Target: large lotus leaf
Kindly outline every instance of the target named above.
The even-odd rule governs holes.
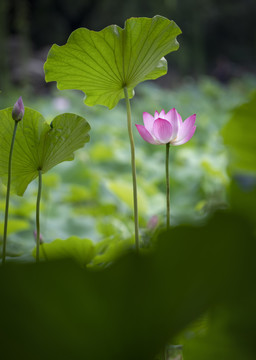
[[[109,26],[98,32],[82,28],[75,30],[70,36],[67,43],[62,46],[52,45],[44,68],[47,82],[56,81],[59,89],[73,89],[82,90],[86,95],[85,103],[90,106],[100,104],[112,108],[124,97],[124,87],[127,87],[130,99],[133,95],[133,90],[136,85],[146,80],[157,78],[167,73],[167,62],[163,57],[169,53],[178,49],[178,43],[175,37],[182,32],[175,23],[161,16],[156,16],[152,18],[132,18],[127,20],[123,29],[115,25]]]
[[[43,174],[56,165],[64,161],[71,160],[74,158],[73,152],[83,146],[89,139],[88,131],[90,130],[90,126],[87,121],[83,118],[74,114],[67,113],[55,117],[50,126],[46,121],[42,115],[36,111],[29,108],[25,108],[25,114],[23,120],[19,122],[16,135],[14,146],[12,164],[12,190],[19,195],[23,195],[29,183],[38,176],[38,170],[41,169]],[[8,171],[8,163],[10,147],[13,132],[14,124],[12,117],[12,108],[8,108],[0,111],[0,176],[6,183]]]

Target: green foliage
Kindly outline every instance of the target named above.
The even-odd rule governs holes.
[[[18,126],[15,142],[12,163],[12,189],[19,195],[23,195],[29,183],[38,176],[38,170],[42,170],[43,174],[56,165],[67,160],[73,160],[74,156],[73,152],[83,146],[89,139],[88,131],[90,130],[90,126],[85,119],[74,114],[63,114],[55,117],[50,126],[45,120],[40,113],[29,108],[25,108],[25,116]],[[5,182],[8,174],[8,163],[10,147],[14,124],[12,117],[12,108],[8,108],[0,111],[0,147],[1,151],[0,172],[0,176]]]
[[[238,181],[233,180],[230,186],[229,191],[229,199],[231,207],[241,214],[243,216],[250,220],[253,226],[256,228],[256,201],[255,203],[256,195],[256,181],[255,177],[250,178],[246,177],[237,178],[240,180],[240,186],[238,185]],[[252,180],[250,185],[241,187],[241,182],[243,185],[244,180],[246,184],[246,180],[250,182]]]
[[[106,266],[119,258],[124,255],[131,250],[134,245],[134,239],[132,238],[124,240],[117,237],[112,236],[96,244],[95,248],[96,252],[95,256],[92,260],[90,267],[94,267],[98,268],[100,266]]]
[[[113,181],[109,181],[107,185],[110,190],[114,194],[132,210],[133,208],[133,200],[132,185],[130,182],[126,181],[111,180]],[[142,212],[145,212],[148,206],[147,202],[147,198],[143,190],[144,189],[139,189],[138,192],[138,204]]]
[[[102,107],[86,107],[83,103],[83,94],[71,91],[63,91],[60,96],[56,89],[50,96],[24,99],[28,106],[35,107],[44,114],[48,122],[60,112],[56,105],[56,100],[61,100],[68,107],[64,110],[94,119],[93,135],[88,145],[77,153],[74,161],[65,163],[52,169],[43,176],[41,232],[46,243],[58,238],[66,239],[74,235],[83,238],[89,238],[96,242],[113,236],[120,241],[131,238],[133,231],[131,209],[119,195],[110,188],[109,184],[130,184],[129,165],[130,161],[125,122],[120,120],[124,115],[125,110],[120,102],[113,112],[107,111]],[[176,149],[172,148],[170,154],[171,198],[171,215],[172,225],[202,221],[206,216],[217,208],[228,207],[227,189],[229,189],[230,179],[227,170],[229,162],[227,149],[223,145],[221,130],[224,124],[228,122],[232,108],[247,101],[249,94],[256,85],[255,77],[236,79],[229,85],[225,87],[212,78],[202,78],[197,82],[188,80],[174,89],[163,89],[149,82],[137,86],[137,96],[133,101],[133,117],[135,123],[142,123],[142,111],[155,112],[176,107],[184,118],[195,112],[197,116],[197,131],[189,143]],[[164,157],[163,148],[148,145],[135,133],[138,187],[143,199],[148,200],[139,208],[141,232],[142,236],[147,233],[147,238],[152,236],[152,231],[146,228],[147,223],[152,216],[157,215],[159,220],[158,226],[165,222],[165,200]],[[20,218],[30,223],[30,228],[25,232],[11,234],[7,247],[24,256],[30,254],[35,245],[33,233],[35,198],[37,191],[36,182],[32,182],[26,191],[26,196],[22,198],[12,195],[10,209],[10,218]],[[5,191],[4,187],[0,187],[0,215],[3,219]],[[2,107],[6,107],[17,98],[19,94],[14,94],[11,100],[1,96],[0,101]],[[237,205],[242,204],[242,199],[250,198],[250,193],[240,193]],[[244,209],[248,208],[245,200]]]
[[[58,239],[54,240],[50,243],[44,243],[40,245],[40,258],[48,261],[60,259],[64,258],[69,258],[77,262],[80,266],[85,267],[92,259],[94,255],[94,246],[90,239],[81,239],[75,236],[73,236],[65,240]],[[36,247],[33,251],[33,256],[36,257]]]
[[[214,311],[217,319],[225,322],[225,328],[229,341],[219,343],[220,347],[226,346],[230,351],[220,351],[214,337],[207,337],[215,346],[215,353],[225,360],[233,359],[232,355],[236,352],[241,354],[241,349],[246,349],[246,353],[254,353],[255,315],[255,290],[251,287],[256,269],[253,259],[255,252],[255,240],[249,223],[233,213],[222,213],[214,216],[208,223],[201,227],[183,226],[160,234],[154,250],[138,255],[132,252],[105,269],[96,271],[84,269],[71,262],[63,261],[20,265],[8,264],[0,270],[0,283],[2,291],[0,306],[5,310],[1,316],[1,325],[2,354],[7,358],[23,357],[28,360],[34,359],[36,354],[37,359],[79,359],[84,358],[93,360],[104,359],[108,360],[121,359],[153,359],[167,341],[172,339],[183,329],[207,311]],[[197,349],[202,348],[200,359],[209,360],[214,359],[212,351],[204,347],[204,339]],[[250,319],[250,328],[244,327],[244,319]],[[229,309],[233,309],[232,316],[223,316]],[[219,325],[212,330],[218,335]],[[196,359],[191,353],[187,358]],[[244,357],[250,360],[254,357]]]
[[[226,302],[210,311],[207,323],[207,330],[202,333],[196,338],[188,340],[185,343],[184,357],[189,360],[212,360],[216,359],[221,360],[238,360],[242,359],[251,360],[255,359],[254,337],[255,327],[255,304],[251,303],[255,300],[255,293],[254,289],[250,295],[247,288],[244,296],[239,295],[239,301],[229,298],[229,303]],[[241,288],[244,288],[242,284]]]
[[[85,104],[90,105],[100,104],[112,108],[116,106],[120,99],[124,98],[124,88],[127,87],[130,99],[133,95],[133,89],[140,83],[146,80],[155,79],[167,73],[167,61],[162,57],[179,48],[175,37],[181,33],[177,25],[172,21],[160,16],[156,16],[152,18],[132,18],[127,20],[123,29],[115,25],[109,26],[99,32],[91,31],[85,28],[81,28],[74,31],[69,38],[67,44],[62,46],[53,45],[49,53],[45,66],[46,81],[57,81],[58,89],[73,89],[82,90],[86,95]]]
[[[122,107],[111,114],[99,109],[86,109],[95,119],[95,136],[86,152],[80,151],[74,163],[67,162],[49,174],[43,194],[43,234],[46,241],[41,247],[40,255],[46,260],[39,264],[6,264],[5,268],[0,268],[1,308],[6,310],[1,315],[0,331],[3,357],[8,358],[45,359],[125,359],[154,359],[166,343],[183,343],[185,360],[255,360],[256,294],[253,285],[255,281],[255,178],[237,177],[242,189],[232,181],[229,191],[229,200],[233,213],[221,212],[206,219],[216,208],[227,207],[226,188],[230,182],[227,172],[228,158],[220,133],[222,126],[227,122],[229,109],[246,99],[245,83],[235,83],[227,89],[204,78],[198,85],[191,83],[176,91],[164,91],[156,87],[142,87],[139,91],[141,98],[134,102],[136,122],[141,122],[141,111],[168,110],[172,105],[180,109],[183,117],[191,113],[192,105],[198,116],[197,134],[188,145],[171,152],[172,215],[173,223],[179,226],[185,219],[194,225],[172,227],[170,231],[156,234],[152,244],[152,232],[148,231],[148,248],[142,249],[140,255],[134,254],[129,234],[131,221],[127,197],[127,190],[128,178],[129,161],[123,123],[117,121],[122,113]],[[164,210],[164,155],[161,148],[146,146],[137,137],[138,180],[148,205],[141,209],[142,227],[153,214],[163,218]],[[32,206],[29,201],[22,207],[18,197],[13,197],[12,215],[19,216],[28,223]],[[16,249],[25,248],[28,253],[32,244],[13,233],[8,254],[18,254],[10,249],[16,241]],[[251,137],[237,126],[236,136],[248,136],[248,141],[243,142],[244,151],[255,153]],[[34,195],[35,184],[31,184],[27,195]],[[191,326],[206,315],[203,325]],[[47,243],[58,236],[65,238],[69,239]],[[195,226],[195,219],[200,220],[201,226]],[[87,237],[101,241],[94,244]],[[74,262],[65,261],[64,258],[72,258]],[[89,160],[91,167],[84,166]],[[229,125],[230,135],[234,131]]]
[[[76,236],[72,236],[64,240],[60,239],[56,239],[49,243],[42,243],[40,246],[40,260],[50,261],[62,259],[69,259],[76,262],[81,268],[90,267],[95,268],[104,267],[115,261],[130,250],[134,244],[133,238],[126,240],[116,237],[109,237],[95,244],[90,239],[82,239]],[[16,228],[13,226],[15,221],[11,221],[10,226],[10,232],[23,230],[22,225],[26,228],[21,222],[16,224]],[[33,257],[36,258],[36,248],[34,248],[32,252]],[[1,223],[0,228],[1,230]]]
[[[233,155],[233,169],[254,172],[256,171],[256,160],[255,162],[256,146],[255,138],[256,130],[256,92],[254,92],[251,97],[251,99],[247,103],[237,107],[234,110],[231,118],[229,122],[225,127],[223,131],[224,140],[226,144],[230,147]]]
[[[7,234],[9,234],[21,231],[27,230],[30,226],[29,222],[24,220],[18,219],[10,219],[8,223],[8,229]],[[0,232],[2,235],[3,231],[4,225],[1,221],[0,223]]]

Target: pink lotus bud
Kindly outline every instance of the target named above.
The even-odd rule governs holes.
[[[158,217],[159,216],[156,215],[152,216],[149,220],[147,224],[147,228],[150,230],[154,230],[158,224]]]
[[[22,102],[22,97],[20,97],[15,104],[12,111],[12,116],[13,120],[17,122],[21,121],[24,116],[24,111],[25,113],[24,107],[23,100]]]
[[[41,245],[42,244],[44,243],[42,234],[40,232],[39,240]],[[35,230],[33,234],[34,234],[35,241],[37,238],[37,231]]]

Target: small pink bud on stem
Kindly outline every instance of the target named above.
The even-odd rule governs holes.
[[[16,133],[18,125],[18,122],[21,121],[24,116],[24,105],[21,96],[14,105],[12,112],[12,117],[15,122],[13,130],[12,140],[11,140],[9,156],[8,169],[7,187],[6,198],[5,214],[4,221],[3,247],[2,250],[2,265],[6,264],[5,263],[6,254],[7,234],[8,223],[9,209],[10,190],[11,184],[11,177],[12,157],[13,151]]]
[[[18,122],[22,120],[23,119],[25,110],[24,111],[24,106],[23,101],[21,96],[14,105],[12,112],[12,117],[15,122]]]
[[[149,220],[147,224],[147,228],[150,230],[155,230],[156,226],[157,228],[158,222],[159,222],[158,217],[157,215],[153,215]]]
[[[42,234],[40,233],[39,239],[40,241],[40,245],[44,243]],[[36,230],[33,232],[35,240],[37,239],[37,231]]]

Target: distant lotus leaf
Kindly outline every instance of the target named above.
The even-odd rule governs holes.
[[[25,108],[25,114],[18,126],[15,141],[12,162],[12,190],[19,195],[23,195],[29,183],[37,177],[39,168],[44,173],[63,161],[73,160],[74,156],[74,151],[84,146],[85,143],[89,141],[88,131],[90,130],[90,126],[86,120],[78,115],[67,113],[56,116],[50,125],[46,122],[42,115],[38,112],[29,108]],[[0,177],[5,183],[7,179],[9,154],[14,125],[14,121],[12,118],[12,108],[8,108],[0,111]]]
[[[8,232],[7,230],[8,235],[14,233],[22,231],[29,229],[30,225],[30,224],[28,221],[19,219],[9,219],[8,224]],[[3,233],[4,225],[4,223],[2,222],[0,222],[0,232]]]
[[[86,95],[85,104],[92,106],[98,104],[104,105],[112,109],[124,96],[124,88],[127,87],[130,99],[133,95],[135,86],[146,80],[155,79],[167,73],[167,63],[164,56],[173,51],[178,49],[179,45],[176,38],[181,32],[178,26],[173,22],[161,16],[156,16],[152,18],[131,18],[126,21],[124,29],[116,25],[109,26],[98,32],[89,30],[85,28],[79,28],[72,33],[65,45],[61,46],[54,44],[51,48],[44,68],[47,82],[56,81],[59,89],[73,89],[82,90]]]
[[[237,171],[256,172],[256,161],[255,163],[256,147],[255,137],[256,129],[256,92],[252,92],[251,99],[247,103],[240,105],[234,109],[230,120],[224,128],[222,132],[224,139],[225,144],[229,146],[231,150],[233,156],[232,160],[232,166],[233,170]]]
[[[50,243],[44,243],[40,245],[40,258],[46,260],[68,259],[66,258],[72,259],[83,267],[87,267],[85,266],[92,260],[95,251],[94,246],[91,240],[87,239],[81,239],[76,236],[73,236],[65,240],[56,239]],[[33,251],[33,256],[36,257],[36,247]]]

